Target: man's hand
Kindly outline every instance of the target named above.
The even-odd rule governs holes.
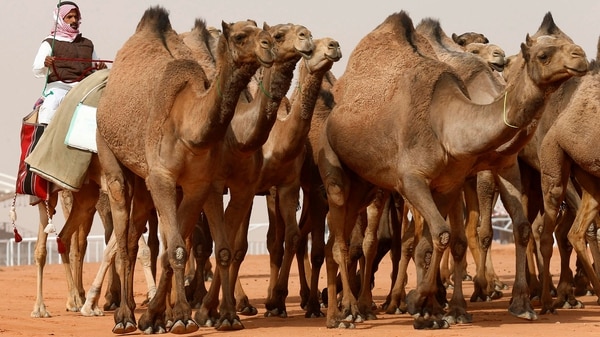
[[[104,69],[108,68],[107,67],[106,63],[102,62],[98,62],[100,63],[97,63],[96,68],[99,70]]]
[[[54,64],[54,57],[52,56],[47,56],[45,57],[44,66],[49,68],[50,67]]]

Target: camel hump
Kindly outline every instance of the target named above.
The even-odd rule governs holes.
[[[400,41],[406,41],[410,44],[416,49],[418,49],[415,40],[415,28],[413,22],[408,13],[404,11],[400,11],[389,16],[381,25],[390,25],[392,30],[396,35]]]
[[[427,34],[433,37],[439,44],[443,44],[443,38],[447,36],[442,29],[439,20],[431,18],[423,18],[416,28],[417,31],[427,32]]]
[[[572,39],[559,28],[555,22],[551,13],[552,12],[547,12],[544,17],[538,31],[534,34],[533,38],[537,38],[544,35],[549,35],[564,38],[568,40],[573,43]]]
[[[147,9],[144,13],[141,19],[136,28],[136,32],[143,30],[151,30],[156,32],[162,35],[166,32],[171,29],[171,26],[169,18],[169,12],[163,7],[159,6],[155,6]]]

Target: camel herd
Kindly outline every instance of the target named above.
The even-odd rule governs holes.
[[[499,196],[510,215],[514,226],[516,272],[508,312],[527,321],[539,318],[531,299],[540,298],[542,314],[579,306],[576,283],[600,296],[600,252],[595,224],[600,198],[600,168],[594,149],[598,142],[594,121],[600,109],[600,68],[547,14],[535,34],[527,34],[517,55],[509,56],[478,32],[447,36],[436,19],[425,19],[415,25],[406,12],[393,13],[360,41],[350,55],[343,75],[336,80],[330,69],[342,56],[338,41],[328,37],[315,39],[306,27],[294,24],[258,25],[252,20],[221,24],[220,29],[210,28],[199,18],[190,32],[179,34],[172,29],[167,10],[157,5],[145,11],[134,33],[119,50],[97,106],[97,154],[93,154],[84,186],[77,192],[60,192],[68,217],[59,239],[66,245],[62,261],[69,261],[69,253],[83,251],[94,213],[99,211],[110,240],[103,264],[87,298],[81,280],[82,254],[76,255],[65,268],[69,286],[67,309],[89,315],[103,315],[97,303],[105,272],[120,279],[119,287],[109,286],[105,310],[115,310],[113,333],[191,333],[206,325],[222,331],[244,329],[238,314],[257,315],[237,278],[248,247],[247,235],[253,198],[266,195],[269,214],[268,246],[271,270],[264,315],[286,317],[289,274],[295,256],[300,273],[301,303],[307,318],[324,316],[322,309],[327,299],[326,327],[347,329],[366,319],[376,319],[370,285],[379,261],[389,253],[393,262],[392,288],[382,308],[388,313],[411,313],[415,329],[436,329],[473,321],[462,288],[466,270],[465,254],[470,250],[477,265],[471,301],[495,299],[504,288],[492,266],[491,210]],[[150,292],[146,309],[138,319],[134,316],[133,274],[142,233],[148,228],[150,239],[143,253]],[[50,317],[43,302],[42,281],[49,210],[40,202],[40,228],[36,250],[38,293],[32,317]],[[553,286],[549,266],[555,235],[562,263],[559,285]],[[204,270],[214,243],[215,271],[208,290],[204,285]],[[411,260],[417,267],[417,287],[406,293],[406,269]],[[573,247],[586,280],[574,276],[568,261]],[[326,262],[327,291],[322,295],[318,288],[319,272]],[[64,99],[78,100],[86,93],[74,91]],[[52,193],[48,207],[56,207],[60,194]],[[158,230],[165,253],[158,258]],[[450,298],[445,297],[448,283],[455,288]],[[93,74],[83,81],[101,81]],[[302,212],[298,222],[295,212],[300,205]],[[155,281],[157,264],[163,270]],[[118,273],[110,272],[115,259]],[[331,235],[325,243],[326,224]],[[231,196],[224,206],[223,193]]]

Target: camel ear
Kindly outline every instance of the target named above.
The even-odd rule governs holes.
[[[527,46],[531,47],[533,45],[534,41],[530,36],[529,34],[526,35],[526,39],[525,44],[526,42]]]
[[[521,45],[521,49],[522,55],[525,61],[528,62],[530,58],[530,45],[525,43],[522,43]],[[529,39],[529,36],[528,37]]]
[[[229,38],[230,30],[230,24],[229,24],[224,21],[222,21],[222,29],[223,35],[227,38]]]
[[[258,27],[258,26],[255,20],[250,19],[246,20],[251,23],[255,26]]]
[[[270,30],[271,27],[265,22],[263,24],[263,30],[267,31]]]

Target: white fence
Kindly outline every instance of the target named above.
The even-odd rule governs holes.
[[[35,246],[38,238],[24,238],[20,243],[16,243],[14,239],[0,240],[0,266],[8,266],[31,265],[35,264]],[[97,236],[89,236],[87,248],[85,255],[85,262],[101,262],[105,245],[104,236],[99,235]],[[61,257],[58,252],[56,240],[54,235],[49,235],[47,243],[47,256],[46,263],[49,264],[61,263]],[[261,241],[252,241],[248,242],[248,248],[247,255],[263,255],[268,254],[265,240]]]

